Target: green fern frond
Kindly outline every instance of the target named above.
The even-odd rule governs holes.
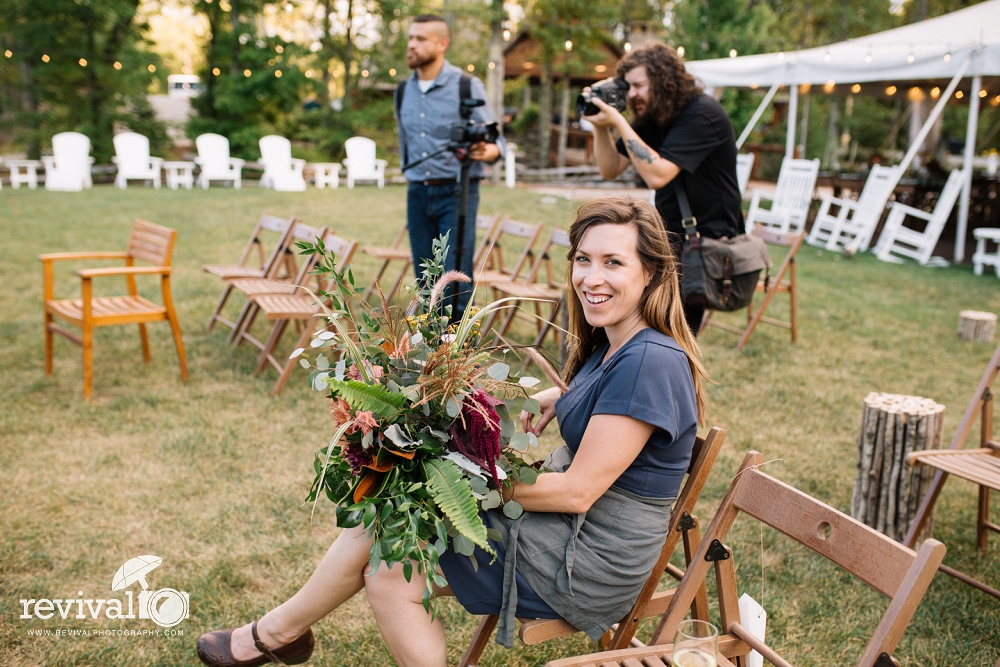
[[[487,540],[487,530],[478,514],[478,507],[468,481],[456,464],[451,461],[442,459],[427,459],[423,464],[428,486],[433,500],[460,534],[490,554],[494,553]]]
[[[384,419],[391,420],[397,417],[406,402],[406,397],[401,394],[395,393],[379,385],[371,385],[355,380],[340,381],[336,380],[328,380],[329,386],[355,409],[378,413]]]

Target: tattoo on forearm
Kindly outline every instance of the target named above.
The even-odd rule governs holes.
[[[627,149],[636,159],[651,164],[654,162],[655,158],[649,149],[640,141],[636,139],[628,139],[626,142]]]

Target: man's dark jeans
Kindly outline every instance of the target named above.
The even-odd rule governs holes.
[[[432,247],[433,240],[444,233],[449,233],[449,250],[446,260],[445,271],[455,269],[455,248],[457,244],[458,200],[456,184],[434,185],[424,185],[418,182],[411,182],[408,187],[407,204],[407,222],[416,275],[420,276],[422,272],[421,264],[433,256]],[[459,269],[471,278],[473,274],[473,257],[476,241],[476,218],[479,201],[479,182],[475,181],[469,184],[468,209],[465,223],[462,265]],[[471,297],[471,285],[460,284],[456,311],[453,315],[453,320],[461,317]],[[450,304],[451,292],[450,288],[446,294],[445,304]]]

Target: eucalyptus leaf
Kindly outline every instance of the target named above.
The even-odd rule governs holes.
[[[533,433],[528,433],[529,443],[531,447],[537,447],[539,443],[538,442],[537,436]]]
[[[489,490],[486,481],[482,478],[477,476],[473,476],[469,478],[470,485],[473,491],[481,495],[487,494]]]
[[[502,418],[500,423],[501,429],[501,437],[509,439],[513,436],[516,430],[516,423],[512,419],[506,418]]]
[[[530,388],[540,383],[540,380],[534,377],[529,376],[525,376],[518,379],[518,384],[524,387]]]
[[[489,376],[495,380],[502,382],[506,380],[509,375],[510,369],[508,364],[501,362],[497,362],[488,368],[487,372]]]
[[[521,483],[528,485],[532,485],[537,481],[538,473],[535,469],[529,466],[523,466],[518,469],[518,476]]]
[[[327,386],[327,379],[330,373],[326,372],[318,374],[314,379],[313,383],[315,391],[324,391]]]
[[[498,542],[502,540],[502,534],[499,530],[492,528],[488,528],[487,533],[488,539]]]
[[[452,396],[447,399],[446,404],[446,411],[449,417],[457,418],[461,412],[462,406],[461,402],[456,397]]]
[[[308,360],[302,357],[299,361],[300,366],[304,368],[304,369],[308,369],[310,368],[310,364]]]
[[[517,433],[511,437],[509,446],[519,451],[525,451],[530,445],[530,441],[527,434],[521,433]]]
[[[330,368],[329,362],[327,358],[324,354],[319,354],[316,359],[316,367],[322,370],[325,370]]]
[[[335,367],[335,379],[338,381],[343,381],[345,377],[346,373],[346,363],[345,359],[341,358],[337,363]]]
[[[489,491],[482,502],[482,509],[486,510],[495,508],[500,506],[502,502],[501,496],[498,491],[494,489]]]
[[[519,518],[523,513],[523,507],[517,502],[513,500],[508,500],[503,506],[503,511],[504,515],[513,520]]]
[[[522,410],[526,411],[533,414],[538,415],[540,414],[540,407],[539,403],[536,399],[532,398],[525,398],[522,406]]]
[[[454,547],[455,551],[463,555],[472,556],[474,552],[475,546],[473,542],[462,535],[458,533],[452,540],[452,546]]]

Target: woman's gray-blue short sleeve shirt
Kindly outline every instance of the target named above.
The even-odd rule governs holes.
[[[646,328],[635,335],[606,362],[602,361],[608,349],[607,343],[599,346],[573,379],[568,389],[555,405],[561,436],[575,455],[579,448],[591,416],[600,414],[625,415],[654,426],[654,432],[639,455],[613,485],[647,498],[671,498],[676,497],[689,464],[697,429],[697,404],[690,365],[684,352],[672,338],[652,328]]]

